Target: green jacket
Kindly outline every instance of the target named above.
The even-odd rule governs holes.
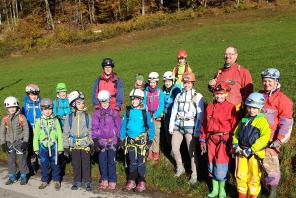
[[[238,124],[234,132],[232,144],[237,144],[242,148],[246,147],[251,148],[254,153],[260,158],[264,158],[265,154],[265,150],[264,149],[267,145],[269,141],[271,132],[270,129],[267,119],[266,119],[264,114],[260,113],[253,118],[247,116],[243,118],[242,119]]]
[[[33,146],[34,151],[39,151],[39,147],[41,143],[44,147],[52,146],[56,143],[57,143],[58,149],[58,151],[63,151],[63,139],[61,127],[59,122],[57,118],[53,115],[49,117],[45,117],[43,114],[38,120],[37,118],[34,129]]]

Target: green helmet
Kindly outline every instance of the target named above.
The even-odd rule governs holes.
[[[66,84],[64,83],[58,83],[56,87],[56,91],[57,93],[62,92],[66,92],[67,90]]]

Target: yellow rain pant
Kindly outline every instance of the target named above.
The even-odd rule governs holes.
[[[258,196],[260,192],[261,188],[260,182],[261,174],[258,161],[254,156],[254,155],[249,159],[239,154],[236,158],[236,170],[235,177],[236,175],[237,186],[238,192],[242,194]]]

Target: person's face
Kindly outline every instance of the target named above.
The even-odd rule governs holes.
[[[178,59],[179,64],[185,64],[186,63],[186,59],[183,57],[182,57]]]
[[[102,108],[105,109],[107,109],[110,105],[109,101],[105,101],[100,103]]]
[[[111,74],[113,70],[112,66],[105,66],[104,68],[104,72],[106,75],[110,75]]]
[[[65,99],[67,96],[67,92],[63,91],[59,92],[58,94],[61,99]]]
[[[173,81],[171,80],[165,80],[164,83],[166,88],[169,88],[173,86]]]
[[[10,114],[12,114],[16,113],[17,109],[17,107],[8,107],[7,109]]]
[[[32,93],[31,92],[28,96],[30,100],[35,101],[33,102],[37,101],[38,97],[39,96]]]
[[[76,102],[76,107],[78,111],[81,111],[85,109],[85,101],[83,100],[79,101]]]
[[[247,108],[247,114],[253,117],[257,115],[259,112],[260,114],[260,109],[248,106],[247,106],[246,110]]]
[[[225,62],[226,64],[231,65],[235,63],[237,59],[238,55],[235,51],[234,48],[230,47],[226,49],[224,54]]]
[[[187,90],[187,91],[192,89],[193,85],[193,83],[191,82],[184,82],[183,85],[184,89]]]
[[[278,82],[276,82],[276,80],[269,78],[263,78],[262,83],[263,83],[263,87],[266,92],[269,92],[277,88]]]
[[[136,80],[136,84],[140,86],[144,83],[143,82],[142,80]]]
[[[224,93],[216,93],[218,94],[214,94],[214,95],[216,102],[221,103],[222,103],[226,100],[226,96],[228,96]]]
[[[155,89],[157,85],[157,81],[153,80],[152,80],[150,81],[149,82],[149,86],[154,89],[154,87]]]
[[[43,108],[42,111],[43,115],[47,117],[51,116],[53,111],[51,108]]]
[[[132,106],[136,108],[140,106],[139,105],[141,104],[141,99],[136,97],[131,97],[131,102]]]

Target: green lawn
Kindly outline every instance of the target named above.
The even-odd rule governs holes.
[[[133,84],[136,73],[142,73],[147,76],[150,71],[157,71],[162,75],[166,70],[171,70],[176,62],[176,52],[182,48],[186,49],[189,55],[189,62],[197,76],[198,81],[196,87],[206,98],[207,102],[211,102],[211,94],[206,90],[208,81],[223,62],[224,49],[227,45],[234,44],[239,48],[239,63],[249,68],[253,77],[256,90],[260,89],[260,72],[268,67],[277,67],[281,73],[282,90],[295,102],[296,70],[296,9],[291,8],[283,11],[250,11],[223,17],[212,17],[208,19],[209,25],[206,24],[207,20],[202,20],[202,25],[197,22],[184,22],[184,28],[180,25],[144,32],[131,33],[117,38],[94,44],[68,49],[51,50],[47,53],[43,52],[38,54],[0,60],[0,102],[10,95],[17,96],[22,102],[23,98],[25,85],[31,82],[37,83],[41,88],[41,97],[55,97],[55,86],[57,82],[65,82],[70,90],[79,89],[86,93],[90,111],[91,107],[92,83],[101,71],[100,63],[103,57],[112,57],[116,63],[115,70],[123,80],[125,96],[127,96]],[[162,162],[156,166],[148,166],[147,180],[150,189],[158,189],[165,192],[170,192],[189,197],[201,197],[209,191],[204,180],[195,185],[189,187],[186,175],[177,180],[173,178],[173,166],[166,158],[162,158]],[[282,167],[283,177],[279,192],[280,197],[296,197],[296,178],[295,172],[292,168],[292,160],[296,155],[296,150],[292,149],[296,142],[293,136],[290,143],[283,148],[282,161]],[[118,172],[121,184],[125,182],[124,166],[119,164]],[[267,191],[263,189],[263,198]],[[232,186],[229,191],[236,191]],[[3,116],[4,108],[0,112]],[[262,15],[258,12],[267,12]],[[93,172],[98,172],[96,167]]]

